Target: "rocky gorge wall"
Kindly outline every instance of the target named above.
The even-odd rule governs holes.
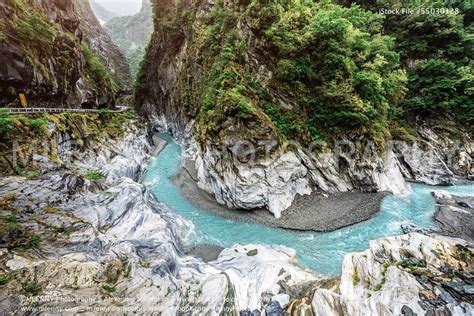
[[[1,311],[17,311],[21,308],[36,312],[48,310],[59,312],[118,312],[131,311],[143,313],[156,312],[175,314],[181,312],[218,314],[222,312],[237,313],[241,310],[261,309],[261,296],[267,303],[284,285],[291,288],[301,282],[315,281],[316,277],[294,265],[295,255],[293,250],[285,248],[269,248],[258,245],[235,246],[223,251],[217,260],[209,264],[184,254],[182,241],[193,225],[182,219],[155,200],[143,184],[139,183],[155,146],[145,129],[137,127],[137,121],[129,120],[120,125],[121,134],[97,140],[94,146],[80,150],[71,145],[72,140],[86,144],[91,140],[73,133],[61,133],[58,151],[67,154],[59,161],[54,161],[48,156],[37,154],[34,159],[42,171],[34,177],[8,176],[0,178],[0,209],[1,248],[0,253]],[[284,295],[283,302],[290,299]]]
[[[289,136],[284,134],[285,129],[296,125],[308,110],[298,106],[298,100],[280,90],[282,83],[265,39],[251,12],[259,7],[252,3],[248,12],[246,5],[238,6],[231,2],[223,4],[196,2],[154,1],[155,29],[139,81],[137,96],[139,112],[147,117],[158,127],[175,135],[187,147],[190,158],[195,160],[200,187],[215,196],[218,202],[232,208],[242,209],[267,208],[278,217],[293,201],[295,196],[319,192],[329,193],[350,191],[373,192],[387,191],[397,194],[408,191],[405,179],[420,181],[432,184],[452,183],[455,178],[463,179],[472,178],[472,131],[463,128],[455,135],[439,129],[435,131],[428,125],[417,124],[412,135],[392,144],[391,140],[398,140],[397,135],[370,135],[360,132],[322,139],[307,139],[304,129]],[[233,35],[226,39],[222,32],[226,19],[231,21]],[[283,114],[290,110],[298,113],[282,125]],[[235,23],[232,17],[221,13],[227,10],[243,17]],[[213,41],[220,41],[221,55],[214,53],[220,49],[214,46]],[[236,38],[241,39],[238,46],[228,44]],[[271,103],[271,112],[267,103]]]
[[[416,233],[411,233],[407,235],[385,238],[370,242],[370,249],[360,253],[345,255],[340,285],[334,289],[317,289],[311,301],[315,315],[418,315],[435,314],[468,315],[474,312],[472,297],[465,289],[469,288],[470,268],[472,264],[472,256],[464,240]],[[467,250],[467,256],[462,255]],[[467,287],[463,288],[466,283]]]
[[[236,314],[251,315],[265,314],[318,315],[399,315],[405,313],[447,313],[459,315],[472,313],[472,295],[467,284],[472,268],[472,250],[463,240],[438,236],[428,231],[411,232],[403,236],[384,238],[371,242],[369,251],[345,256],[342,277],[328,280],[297,267],[295,251],[287,248],[256,245],[238,245],[222,250],[216,259],[207,263],[186,254],[183,242],[193,226],[155,199],[147,188],[139,182],[156,146],[160,146],[134,119],[119,124],[122,134],[97,140],[94,146],[81,149],[71,146],[72,140],[86,145],[91,142],[81,125],[62,131],[58,148],[62,160],[54,161],[48,156],[39,154],[34,158],[43,171],[34,177],[8,176],[0,178],[0,249],[0,306],[3,312],[18,312],[19,308],[33,312],[99,312],[120,313],[124,312],[203,315]]]
[[[31,107],[51,107],[92,108],[113,106],[119,93],[130,88],[130,76],[127,64],[123,56],[100,27],[99,23],[91,11],[87,0],[70,1],[70,0],[58,2],[46,0],[39,1],[21,0],[17,1],[10,0],[0,3],[0,66],[0,101],[2,107],[19,106],[18,94],[23,91],[26,95]]]
[[[12,127],[6,134],[2,133],[0,140],[0,175],[21,175],[25,176],[31,173],[38,175],[48,171],[48,166],[67,167],[71,164],[71,160],[80,160],[81,154],[92,150],[99,152],[100,148],[98,144],[108,140],[122,137],[125,133],[122,125],[128,121],[137,118],[136,113],[132,110],[122,113],[114,114],[110,113],[94,114],[73,113],[33,115],[10,115],[5,118],[5,123]]]
[[[130,70],[123,51],[114,43],[109,35],[104,30],[91,8],[90,2],[87,0],[74,0],[74,6],[80,21],[80,28],[84,34],[85,39],[93,52],[98,55],[103,65],[105,65],[115,82],[118,84],[121,91],[130,94],[132,91],[132,84]]]
[[[472,130],[469,126],[465,127],[461,127],[449,122],[438,123],[433,121],[431,122],[420,123],[417,127],[417,138],[410,141],[400,141],[394,143],[394,148],[399,158],[403,175],[407,179],[423,182],[432,185],[453,185],[466,182],[474,179],[474,146]]]

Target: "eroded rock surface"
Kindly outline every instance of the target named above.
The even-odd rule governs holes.
[[[318,289],[315,293],[312,303],[316,315],[417,315],[450,313],[454,315],[468,315],[474,313],[473,300],[473,286],[472,281],[473,261],[472,250],[465,241],[441,236],[432,237],[414,233],[400,236],[384,238],[370,242],[370,249],[360,253],[346,255],[344,260],[340,286],[337,291]]]
[[[206,263],[200,259],[186,255],[181,242],[193,225],[182,219],[157,202],[145,186],[137,182],[154,150],[145,132],[131,127],[124,138],[98,145],[102,150],[89,149],[76,155],[66,155],[65,169],[58,168],[45,157],[36,157],[46,171],[34,180],[21,177],[4,177],[0,180],[1,212],[5,220],[21,228],[21,236],[13,231],[8,240],[1,239],[0,270],[3,282],[0,297],[2,311],[17,311],[20,307],[39,308],[50,308],[61,311],[92,312],[107,310],[111,312],[134,311],[145,313],[156,312],[171,314],[186,312],[201,314],[237,313],[242,310],[263,310],[273,296],[280,294],[284,289],[309,280],[316,280],[316,276],[296,266],[295,251],[284,248],[268,248],[260,245],[236,246],[223,250],[216,259]],[[87,171],[100,170],[101,177],[88,180]],[[66,140],[60,146],[68,148]]]
[[[310,144],[285,146],[296,139],[285,139],[270,118],[260,108],[253,111],[243,119],[239,119],[239,113],[231,111],[215,122],[200,121],[202,115],[200,105],[206,95],[205,90],[207,82],[218,75],[210,75],[208,58],[212,58],[199,43],[206,38],[200,31],[205,29],[214,4],[210,2],[194,6],[190,3],[156,1],[153,7],[155,18],[155,32],[150,44],[144,64],[147,71],[142,73],[139,79],[140,87],[137,92],[137,102],[140,112],[150,118],[154,124],[169,132],[192,149],[191,159],[195,160],[200,188],[213,194],[218,202],[231,208],[250,210],[256,208],[266,208],[278,218],[293,202],[296,197],[318,191],[328,193],[354,191],[363,192],[375,192],[388,191],[396,194],[408,191],[400,169],[399,163],[391,149],[374,146],[370,139],[364,137],[344,138],[342,145],[327,144],[311,149]],[[255,43],[244,52],[247,72],[271,97],[274,102],[283,108],[295,110],[297,101],[283,95],[268,83],[275,78],[272,66],[257,48],[265,49],[257,30],[250,27],[252,19],[236,23],[235,33],[249,38],[245,42]],[[246,145],[251,145],[254,157],[248,153]],[[220,110],[209,112],[219,114]],[[181,19],[184,14],[189,19]],[[225,5],[226,10],[233,7]]]
[[[474,242],[474,197],[462,197],[453,195],[445,191],[433,191],[432,194],[436,201],[436,210],[434,218],[443,233],[449,236],[461,238],[465,239],[471,242]]]
[[[431,127],[426,125],[420,125],[417,129],[419,136],[416,140],[408,141],[398,141],[394,142],[394,148],[401,163],[403,175],[408,179],[419,181],[432,185],[451,185],[461,183],[467,180],[474,180],[474,166],[473,162],[474,152],[474,147],[471,133],[468,127],[465,130],[454,127],[447,127],[443,128],[438,126]]]

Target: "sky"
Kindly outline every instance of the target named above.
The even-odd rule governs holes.
[[[131,15],[136,13],[140,11],[142,2],[142,0],[97,0],[95,1],[108,10],[117,13],[121,15]]]

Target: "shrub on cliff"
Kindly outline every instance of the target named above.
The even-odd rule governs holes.
[[[32,12],[27,14],[20,20],[16,26],[15,30],[18,36],[22,43],[35,49],[42,51],[46,53],[51,53],[53,46],[55,37],[55,33],[53,29],[49,24],[47,18],[41,14],[36,12]]]
[[[13,125],[14,117],[6,110],[0,110],[0,141],[4,141],[9,139],[12,132],[13,132],[14,128],[14,123]]]
[[[426,115],[438,114],[444,112],[448,112],[455,113],[459,121],[471,124],[474,123],[474,76],[468,67],[456,67],[455,63],[447,61],[431,59],[426,62],[422,62],[410,71],[410,91],[405,104],[407,110]]]
[[[389,108],[397,105],[403,99],[406,76],[399,66],[399,56],[394,50],[394,43],[392,38],[380,35],[383,20],[381,16],[369,13],[356,6],[345,8],[327,2],[315,3],[311,1],[303,1],[298,5],[289,0],[277,12],[270,26],[263,31],[269,49],[276,57],[275,78],[274,87],[282,86],[280,90],[296,99],[299,104],[312,120],[310,124],[319,129],[335,131],[339,130],[372,129],[375,124],[385,126],[388,118]]]
[[[320,139],[322,135],[366,133],[379,138],[381,134],[387,134],[389,116],[402,100],[405,93],[406,73],[400,69],[399,56],[394,50],[393,38],[381,35],[383,17],[364,10],[356,6],[346,8],[324,1],[317,3],[309,0],[297,1],[268,1],[264,3],[254,0],[245,9],[219,0],[206,15],[200,16],[200,29],[193,36],[192,42],[204,57],[208,75],[200,110],[200,135],[202,140],[206,133],[218,134],[228,126],[240,126],[255,121],[255,126],[269,126],[266,117],[270,119],[281,134],[289,138],[298,138],[308,140]],[[273,75],[265,84],[258,72],[259,63],[270,70]],[[177,20],[183,23],[183,16],[193,16],[181,14]],[[248,45],[249,41],[259,39],[256,44]],[[254,33],[242,28],[246,24]],[[169,28],[170,22],[166,20],[165,26]]]
[[[472,37],[474,9],[469,1],[443,1],[439,0],[427,1],[405,1],[379,0],[375,2],[360,0],[355,2],[377,13],[381,8],[389,9],[402,7],[406,9],[412,9],[414,13],[410,14],[386,14],[384,24],[384,32],[396,38],[395,47],[400,54],[402,65],[407,68],[409,81],[407,97],[403,104],[405,111],[409,114],[421,115],[423,117],[445,115],[453,117],[463,124],[474,124],[474,75],[472,71],[472,66],[474,54],[474,38]]]
[[[81,50],[86,62],[85,72],[87,77],[94,88],[96,92],[106,91],[114,95],[118,92],[119,88],[118,84],[114,80],[109,71],[102,63],[99,58],[89,47],[87,43],[83,42],[81,45]]]

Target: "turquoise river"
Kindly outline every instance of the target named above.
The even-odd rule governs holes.
[[[167,206],[173,211],[194,224],[194,230],[186,241],[189,245],[202,244],[213,244],[227,247],[236,244],[250,244],[281,245],[296,249],[298,257],[299,264],[312,271],[328,277],[334,276],[340,273],[343,257],[346,253],[362,251],[368,248],[369,241],[381,237],[398,235],[402,233],[400,225],[404,223],[411,223],[424,227],[435,228],[432,219],[435,207],[434,201],[430,194],[430,190],[437,189],[445,190],[458,195],[474,195],[474,186],[433,187],[419,184],[412,184],[412,193],[405,195],[387,197],[382,204],[381,211],[371,220],[329,233],[297,232],[267,227],[257,224],[236,222],[212,215],[195,207],[183,197],[178,187],[173,184],[170,179],[178,170],[181,164],[181,148],[169,137],[165,136],[169,143],[159,155],[150,162],[145,180],[145,184],[150,188],[158,200]]]

